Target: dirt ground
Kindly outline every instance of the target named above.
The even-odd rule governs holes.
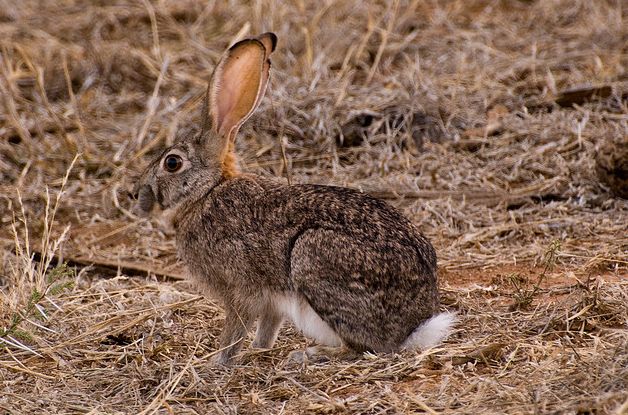
[[[0,381],[0,414],[74,414],[337,413],[628,414],[628,72],[628,4],[623,1],[509,0],[364,2],[337,0],[323,2],[159,0],[61,0],[53,2],[0,0]],[[304,349],[310,343],[287,324],[272,350],[255,350],[246,345],[237,363],[228,368],[211,365],[223,319],[222,309],[186,281],[187,270],[176,258],[173,230],[167,225],[167,212],[144,220],[132,215],[129,191],[144,166],[178,136],[198,132],[202,99],[209,77],[222,52],[236,40],[272,29],[279,37],[269,88],[259,109],[241,130],[236,146],[243,171],[302,182],[351,186],[385,200],[402,210],[434,244],[438,254],[442,308],[457,313],[456,331],[441,345],[428,350],[365,356],[356,359],[298,363],[287,358],[291,351]]]

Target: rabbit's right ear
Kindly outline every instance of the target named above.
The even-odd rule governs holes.
[[[209,86],[205,103],[204,117],[209,116],[208,120],[211,125],[204,128],[211,128],[213,134],[208,134],[206,146],[208,156],[219,159],[224,165],[224,160],[240,127],[252,114],[259,104],[267,86],[269,76],[270,64],[268,57],[273,50],[276,43],[276,36],[270,32],[253,39],[242,40],[229,48],[218,64],[212,76]]]

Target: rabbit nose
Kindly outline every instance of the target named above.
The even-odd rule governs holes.
[[[131,199],[135,201],[139,200],[141,186],[139,182],[136,182],[131,188],[127,187],[127,196]]]
[[[149,185],[143,185],[138,187],[137,202],[134,209],[135,213],[141,216],[147,216],[151,211],[156,201],[154,193],[152,189]]]

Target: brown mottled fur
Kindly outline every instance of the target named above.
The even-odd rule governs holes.
[[[226,315],[218,362],[227,363],[240,349],[242,340],[255,321],[259,319],[254,347],[271,347],[284,317],[277,303],[279,296],[291,296],[308,305],[337,335],[345,346],[355,351],[396,351],[417,327],[436,313],[439,305],[436,276],[436,256],[432,246],[410,221],[388,204],[351,189],[317,185],[288,185],[279,180],[246,174],[238,175],[231,140],[218,133],[215,126],[204,130],[199,136],[182,139],[152,163],[139,181],[141,211],[149,212],[155,202],[166,208],[176,208],[173,223],[176,230],[178,254],[188,266],[194,278],[205,286],[212,295],[222,301]],[[271,50],[268,35],[258,45],[246,44],[252,54],[263,52],[266,72],[269,65],[267,58]],[[172,154],[180,155],[184,165],[175,174],[164,171],[164,158]],[[266,74],[259,92],[263,94],[267,78]],[[218,73],[213,76],[229,77],[229,73]],[[230,65],[229,56],[221,67]],[[256,65],[257,60],[244,56]],[[221,99],[220,90],[213,92]],[[260,102],[257,97],[252,109]]]

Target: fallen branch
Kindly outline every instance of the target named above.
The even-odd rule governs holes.
[[[121,273],[130,276],[146,276],[151,274],[169,280],[181,280],[186,279],[185,273],[180,273],[174,272],[161,268],[138,262],[115,260],[111,260],[103,258],[93,258],[79,254],[72,254],[68,255],[64,254],[53,256],[53,262],[65,262],[67,265],[80,268],[91,266],[97,269],[116,274]],[[33,250],[34,260],[38,262],[41,258],[41,253],[37,250]]]

